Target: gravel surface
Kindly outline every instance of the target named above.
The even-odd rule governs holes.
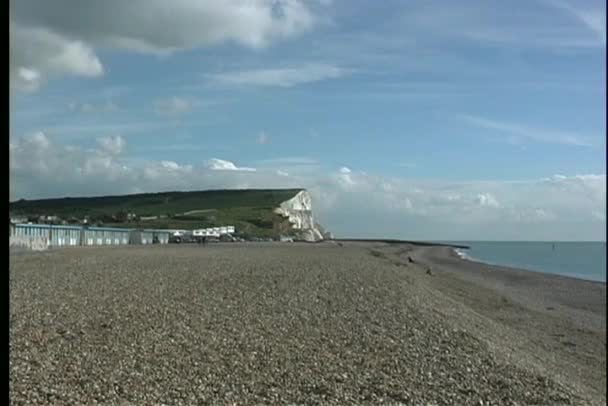
[[[384,244],[330,243],[314,244],[246,243],[199,246],[172,246],[77,248],[10,257],[9,386],[10,405],[28,404],[187,405],[210,404],[327,404],[524,405],[605,404],[605,394],[587,392],[576,382],[566,382],[541,362],[525,363],[530,347],[513,345],[510,352],[500,350],[503,343],[522,336],[514,327],[482,314],[463,301],[444,293],[441,272],[426,273],[430,263],[418,264],[417,249]],[[400,259],[407,249],[415,264]],[[605,332],[603,354],[605,366]]]

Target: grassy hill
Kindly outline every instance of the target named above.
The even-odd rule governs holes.
[[[88,197],[33,200],[21,200],[9,203],[9,211],[11,215],[37,216],[42,215],[54,215],[63,219],[88,217],[90,222],[109,226],[159,228],[191,229],[234,224],[241,233],[259,236],[268,236],[289,232],[290,224],[282,217],[272,212],[280,203],[293,197],[303,189],[252,189],[250,190],[223,190],[151,193],[115,196]],[[131,212],[140,220],[128,221],[126,216]],[[158,217],[145,220],[141,217]]]

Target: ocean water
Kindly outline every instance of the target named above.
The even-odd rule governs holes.
[[[508,266],[533,271],[562,275],[582,279],[606,282],[606,242],[488,242],[472,241],[466,242],[460,241],[459,244],[470,246],[470,250],[456,250],[465,258],[491,264]]]

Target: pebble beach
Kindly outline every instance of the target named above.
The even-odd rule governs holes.
[[[68,248],[10,256],[9,395],[11,405],[41,404],[58,405],[350,405],[606,405],[606,284],[472,263],[460,258],[449,248],[390,243],[328,241],[321,243],[225,243],[221,244]]]

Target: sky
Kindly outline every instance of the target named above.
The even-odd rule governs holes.
[[[337,236],[453,240],[606,240],[606,49],[605,2],[598,0],[454,1],[284,0],[134,0],[128,1],[10,0],[10,200],[181,190],[300,187],[311,191],[316,219]]]

